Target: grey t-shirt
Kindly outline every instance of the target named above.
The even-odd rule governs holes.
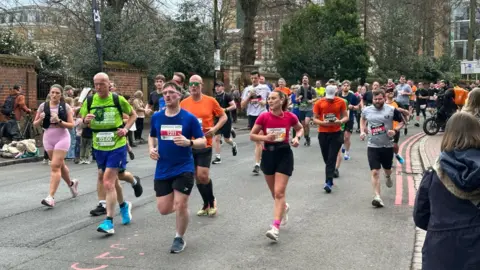
[[[242,99],[243,100],[251,99],[250,100],[248,104],[246,110],[248,116],[258,116],[263,112],[267,111],[267,110],[266,106],[259,104],[260,101],[267,101],[268,96],[270,92],[270,88],[266,85],[264,84],[260,84],[256,86],[251,85],[245,88],[243,92]],[[251,98],[250,98],[250,94],[251,92],[255,92],[255,96]]]
[[[314,88],[310,86],[309,86],[305,88],[301,86],[298,91],[297,97],[298,96],[302,96],[302,98],[300,102],[299,109],[301,111],[312,111],[313,109],[313,102],[308,104],[308,100],[311,100],[317,98],[317,94]]]
[[[372,105],[364,108],[362,112],[362,116],[367,120],[368,137],[368,147],[377,148],[381,148],[385,147],[388,148],[393,147],[393,143],[391,139],[387,134],[388,130],[393,130],[393,121],[402,122],[402,117],[400,112],[390,105],[384,104],[383,108],[378,109]]]
[[[412,93],[412,91],[411,87],[407,84],[400,84],[396,86],[397,97],[396,98],[397,103],[404,105],[409,105],[410,96],[405,95],[401,95],[404,93]]]

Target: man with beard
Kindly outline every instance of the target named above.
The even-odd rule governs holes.
[[[310,146],[309,126],[311,118],[313,117],[313,105],[317,99],[317,94],[314,88],[309,85],[309,78],[307,74],[302,75],[302,85],[298,91],[297,100],[300,103],[299,108],[300,112],[300,116],[299,120],[300,120],[303,126],[304,130],[304,136],[306,140],[304,146]]]
[[[379,179],[380,169],[383,167],[386,177],[386,186],[390,189],[393,185],[391,177],[394,151],[392,139],[404,125],[401,112],[391,106],[385,106],[385,91],[381,90],[376,90],[372,92],[373,98],[373,106],[366,107],[362,112],[361,125],[361,133],[360,137],[363,141],[368,134],[368,153],[367,151],[368,160],[371,171],[371,179],[375,194],[372,205],[378,208],[385,206],[380,196],[380,183]],[[394,130],[393,125],[394,120],[398,122]]]

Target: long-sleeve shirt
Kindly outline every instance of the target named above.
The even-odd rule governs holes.
[[[22,111],[27,112],[27,113],[31,111],[30,110],[25,103],[25,96],[23,95],[18,95],[15,100],[14,111],[15,117],[17,121],[20,121],[22,117]]]

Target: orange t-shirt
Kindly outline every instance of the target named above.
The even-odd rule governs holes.
[[[192,95],[183,100],[180,104],[181,108],[193,114],[197,118],[201,125],[204,133],[206,132],[215,125],[214,123],[215,117],[220,117],[225,114],[224,110],[219,104],[215,98],[203,94],[201,98],[198,102],[193,100]],[[212,137],[206,137],[207,141],[207,148],[212,146]]]
[[[398,104],[394,101],[392,103],[388,104],[386,102],[386,104],[391,106],[397,109],[399,108]],[[397,129],[395,128],[397,127],[399,123],[397,121],[393,121],[393,129]]]
[[[315,115],[318,115],[318,119],[322,121],[335,118],[339,120],[341,117],[342,112],[346,112],[347,109],[345,100],[336,96],[335,95],[333,101],[328,100],[325,98],[318,100],[313,107],[313,111]],[[341,131],[341,125],[333,125],[331,126],[319,126],[318,131],[321,132],[330,133],[337,132]]]
[[[282,88],[278,87],[274,90],[276,91],[279,91],[284,93],[285,95],[289,96],[293,93],[292,92],[289,88],[285,87]]]
[[[411,88],[412,90],[412,95],[410,96],[410,100],[415,101],[416,99],[416,94],[417,88],[414,84]]]

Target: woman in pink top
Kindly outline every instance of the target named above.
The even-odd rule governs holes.
[[[298,147],[300,138],[303,136],[303,128],[296,115],[288,111],[288,98],[283,92],[277,91],[273,91],[268,98],[269,112],[265,112],[260,115],[251,131],[250,137],[252,141],[261,142],[265,144],[262,154],[261,165],[267,184],[274,199],[274,220],[270,230],[266,231],[266,236],[274,241],[278,241],[280,225],[287,225],[289,206],[286,202],[285,193],[289,178],[292,174],[294,165],[293,154],[290,144],[294,147]],[[296,136],[290,142],[289,133],[292,127],[296,132]],[[260,131],[267,135],[260,135]]]
[[[63,95],[63,88],[59,85],[53,85],[50,89],[50,101],[41,104],[37,112],[34,123],[35,126],[42,126],[45,131],[43,137],[43,142],[44,148],[47,152],[51,162],[51,177],[49,194],[41,203],[46,206],[51,207],[55,205],[54,197],[59,185],[60,179],[63,178],[69,187],[73,197],[78,196],[78,180],[70,180],[69,170],[64,161],[66,155],[71,143],[71,138],[68,130],[74,127],[72,107],[65,103]]]

